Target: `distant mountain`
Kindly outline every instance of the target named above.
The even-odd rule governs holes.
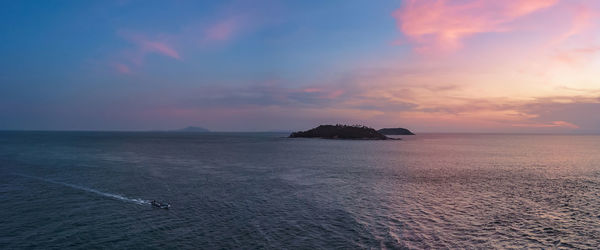
[[[211,132],[211,131],[205,128],[193,126],[190,126],[185,128],[174,130],[172,131],[176,132]]]
[[[415,135],[410,130],[403,128],[383,128],[377,131],[380,133],[386,135]]]
[[[375,140],[382,140],[391,139],[371,128],[364,126],[357,125],[353,126],[343,125],[337,124],[339,125],[321,125],[315,128],[305,131],[301,131],[292,133],[289,137],[292,138],[312,138],[335,139],[352,139]]]

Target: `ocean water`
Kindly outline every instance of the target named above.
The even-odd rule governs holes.
[[[326,249],[515,248],[597,248],[600,244],[600,136],[584,135],[498,135],[430,134],[403,137],[403,141],[355,141],[284,138],[287,134],[267,133],[226,133],[218,134],[91,132],[0,132],[0,249],[80,249],[103,248],[138,249],[253,249],[257,248]],[[170,202],[172,210],[154,209],[148,202],[153,199]]]

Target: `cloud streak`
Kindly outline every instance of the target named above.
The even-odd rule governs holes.
[[[181,59],[180,55],[179,54],[175,49],[163,42],[152,41],[148,41],[146,40],[141,42],[141,47],[142,51],[147,52],[151,52],[160,54],[173,58],[177,59]]]
[[[218,14],[212,20],[201,23],[183,23],[178,31],[158,32],[140,32],[121,29],[116,34],[133,47],[124,49],[115,56],[119,59],[111,59],[110,61],[117,61],[118,67],[113,67],[118,72],[122,74],[128,74],[132,72],[137,68],[142,67],[148,55],[154,54],[181,61],[183,58],[183,52],[193,53],[201,51],[207,48],[213,49],[217,45],[221,45],[234,40],[241,35],[260,23],[253,21],[254,17],[252,13],[241,13],[239,11],[229,11]]]
[[[396,19],[398,29],[407,36],[409,40],[417,45],[416,50],[422,52],[445,52],[457,50],[462,46],[462,41],[471,36],[482,33],[511,31],[516,28],[511,22],[540,10],[554,6],[559,0],[512,0],[498,1],[476,0],[457,1],[439,0],[409,0],[404,3],[403,7],[393,13],[393,17]]]
[[[155,97],[149,96],[146,100],[170,100],[158,107],[162,116],[192,117],[201,113],[221,111],[229,113],[241,112],[249,116],[268,110],[277,110],[277,114],[290,119],[295,112],[303,112],[305,121],[310,121],[310,113],[319,114],[325,111],[331,112],[329,118],[320,115],[319,122],[333,122],[337,121],[363,123],[378,127],[395,126],[402,124],[431,131],[446,131],[445,124],[452,124],[453,131],[478,131],[485,132],[512,131],[548,132],[595,131],[600,120],[588,114],[595,108],[600,108],[600,94],[587,91],[578,92],[573,95],[538,97],[525,99],[505,97],[477,97],[459,96],[467,89],[453,85],[429,85],[402,83],[395,86],[385,81],[388,77],[395,78],[399,76],[387,76],[381,79],[373,79],[366,85],[360,77],[353,78],[343,78],[343,81],[292,87],[283,80],[239,86],[204,85],[200,88],[181,91],[174,90],[172,94],[161,92]],[[278,117],[273,114],[272,120]]]
[[[573,129],[577,129],[580,128],[580,127],[572,123],[571,123],[564,121],[551,121],[553,122],[545,123],[532,123],[516,124],[512,124],[512,126],[517,127],[539,128],[556,128],[561,127]]]
[[[173,38],[169,36],[156,36],[152,38],[149,36],[134,32],[121,30],[117,34],[131,45],[130,48],[121,50],[120,52],[112,56],[109,60],[112,67],[118,73],[127,75],[132,73],[137,68],[142,67],[148,55],[154,54],[177,60],[182,60],[181,56],[177,49],[173,46],[171,41]]]
[[[207,41],[225,41],[230,40],[241,27],[240,18],[234,17],[230,17],[223,20],[220,20],[206,28],[204,32],[205,33],[204,38]]]
[[[113,65],[116,71],[117,70],[119,73],[124,74],[129,74],[131,73],[131,69],[127,65],[120,63],[114,63]]]

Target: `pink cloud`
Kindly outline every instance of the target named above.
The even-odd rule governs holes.
[[[136,45],[135,53],[136,53],[142,57],[149,53],[155,53],[177,59],[181,58],[179,53],[169,44],[168,40],[173,40],[165,36],[159,37],[152,39],[140,34],[133,33],[127,32],[119,32],[126,40]]]
[[[319,94],[319,98],[326,99],[335,99],[339,97],[345,93],[343,90],[337,89],[328,89],[313,87],[309,87],[307,88],[301,89],[300,91],[304,93],[314,93]]]
[[[120,73],[125,74],[129,74],[131,73],[131,69],[127,65],[120,63],[116,63],[113,65],[115,69],[116,70]]]
[[[331,92],[326,96],[326,97],[330,99],[335,99],[339,97],[344,94],[344,91],[342,90],[336,90]]]
[[[541,128],[554,128],[559,127],[575,129],[581,128],[580,127],[572,123],[571,123],[564,121],[552,121],[554,122],[546,123],[530,123],[518,124],[514,124],[511,126],[518,127],[522,127]]]
[[[121,73],[125,71],[122,67],[116,68],[111,62],[118,61],[120,64],[128,67],[130,72],[142,67],[148,55],[159,55],[179,60],[186,57],[182,53],[183,48],[187,51],[209,49],[214,49],[215,46],[219,46],[238,37],[243,33],[252,31],[270,20],[269,18],[264,18],[266,13],[261,10],[247,7],[253,3],[243,3],[235,0],[233,3],[215,11],[214,16],[208,20],[201,18],[202,22],[196,22],[186,23],[172,30],[155,33],[142,33],[133,31],[119,30],[117,35],[132,45],[114,54],[107,64],[111,66]]]
[[[600,52],[600,46],[595,46],[593,47],[575,49],[564,51],[559,52],[554,58],[559,61],[568,64],[576,64],[585,60],[585,59],[598,52]]]
[[[205,31],[205,36],[206,40],[213,41],[222,41],[229,40],[234,34],[234,32],[238,30],[239,24],[236,18],[229,18],[224,20],[223,20],[212,25],[208,27]]]
[[[403,7],[393,13],[393,17],[396,19],[398,28],[412,42],[417,44],[417,50],[422,52],[431,51],[452,51],[460,48],[464,39],[480,33],[509,31],[514,29],[510,23],[520,18],[545,8],[555,5],[559,0],[508,0],[498,1],[476,0],[457,1],[439,0],[408,0]]]
[[[587,7],[583,6],[577,6],[572,9],[571,27],[567,31],[562,33],[557,37],[550,42],[548,46],[550,47],[558,45],[564,42],[568,39],[574,36],[578,35],[591,28],[592,28],[594,22],[597,15],[593,10]]]
[[[572,9],[572,21],[569,29],[550,41],[550,42],[546,47],[550,48],[559,47],[567,47],[563,45],[572,45],[574,41],[578,41],[580,43],[576,43],[579,48],[568,48],[558,49],[554,57],[557,61],[569,64],[575,64],[586,59],[600,51],[600,46],[594,44],[594,40],[588,31],[593,30],[597,24],[598,13],[594,10],[588,7],[582,6],[577,6]]]
[[[180,59],[180,56],[178,52],[170,46],[165,43],[156,41],[152,41],[145,40],[141,41],[142,50],[149,52],[154,52],[170,57],[177,59]]]
[[[174,39],[172,37],[162,36],[150,39],[146,36],[140,34],[121,31],[118,34],[133,45],[135,47],[121,51],[115,56],[118,63],[112,63],[112,67],[118,72],[124,74],[128,74],[132,72],[134,67],[141,67],[143,64],[145,59],[148,54],[157,54],[180,60],[181,58],[179,52],[168,42]]]
[[[148,54],[156,54],[179,60],[183,57],[173,45],[174,41],[179,41],[179,45],[186,45],[180,41],[198,40],[198,34],[202,37],[201,40],[206,42],[225,41],[232,39],[236,33],[240,31],[242,27],[241,21],[244,17],[240,15],[231,15],[226,18],[220,20],[202,29],[199,33],[194,29],[186,29],[182,32],[171,34],[146,35],[134,32],[124,31],[119,31],[117,34],[130,43],[134,45],[134,47],[120,52],[118,56],[120,59],[119,66],[112,65],[119,73],[131,73],[133,66],[140,67],[143,65],[145,59]]]
[[[303,92],[308,93],[312,93],[321,92],[322,90],[318,88],[306,88],[302,90]]]

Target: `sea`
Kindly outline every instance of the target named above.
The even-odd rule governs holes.
[[[284,133],[221,133],[0,131],[0,249],[433,249],[566,248],[597,249],[600,245],[600,135],[451,134],[422,134],[414,136],[401,136],[402,140],[379,141],[290,138]],[[171,209],[159,209],[149,203],[153,200],[171,203]]]

